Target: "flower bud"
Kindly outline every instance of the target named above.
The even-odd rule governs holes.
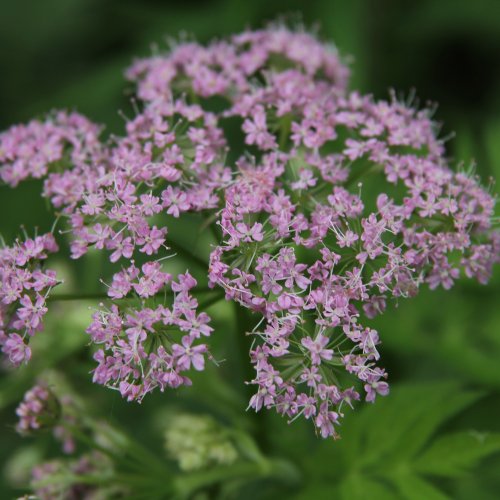
[[[238,457],[236,448],[225,432],[224,428],[208,415],[177,414],[171,417],[168,428],[165,433],[166,443],[166,448],[170,456],[178,462],[180,469],[187,471],[203,469],[216,465],[233,463]]]
[[[43,385],[36,385],[26,393],[22,401],[16,410],[19,420],[16,429],[20,434],[30,434],[39,430],[52,428],[59,420],[61,415],[61,407],[59,401],[50,389]]]

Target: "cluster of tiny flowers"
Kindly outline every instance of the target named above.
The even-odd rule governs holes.
[[[114,303],[109,309],[101,309],[94,314],[92,323],[87,331],[95,344],[104,346],[94,354],[98,365],[94,372],[94,382],[119,390],[122,396],[130,400],[141,400],[148,393],[158,386],[162,392],[166,387],[176,388],[182,385],[190,385],[192,381],[184,374],[192,368],[199,371],[204,370],[208,346],[199,339],[211,335],[212,329],[208,324],[210,318],[205,312],[197,314],[198,300],[190,294],[190,290],[196,287],[197,281],[188,273],[179,275],[178,281],[171,281],[171,275],[161,272],[159,263],[147,263],[139,270],[134,264],[115,275],[108,293],[112,298],[123,298],[132,292],[140,303],[139,307],[121,308]],[[168,282],[172,298],[170,306],[160,305],[153,307],[146,307],[145,300],[163,290],[166,295]]]
[[[342,370],[360,379],[368,402],[388,393],[387,373],[377,365],[379,334],[359,321],[363,315],[369,318],[385,310],[386,299],[413,296],[421,284],[449,289],[462,270],[485,284],[500,253],[498,233],[489,234],[495,201],[469,174],[452,172],[445,163],[442,144],[435,138],[434,125],[425,111],[418,112],[396,100],[380,103],[352,92],[345,97],[334,96],[291,107],[288,118],[290,125],[281,136],[281,151],[270,150],[267,142],[258,143],[247,126],[246,142],[259,147],[259,160],[238,162],[241,174],[226,191],[226,202],[219,220],[225,242],[211,254],[210,281],[225,288],[226,297],[262,314],[263,320],[252,333],[255,337],[251,357],[256,370],[255,383],[257,390],[249,405],[256,410],[272,407],[292,420],[300,415],[312,420],[322,437],[336,436],[335,428],[344,406],[361,397],[353,386],[343,387]],[[266,108],[266,117],[275,115],[280,102],[269,100],[254,106],[254,121],[267,122],[258,115]],[[374,204],[362,199],[362,190],[376,182],[382,183]],[[371,174],[364,185],[355,181]],[[263,128],[259,133],[272,135],[272,130]]]
[[[29,178],[46,178],[45,190],[48,197],[52,198],[55,205],[61,205],[69,199],[81,196],[85,188],[85,172],[95,169],[94,164],[99,162],[103,155],[102,146],[98,138],[101,131],[99,127],[80,114],[58,111],[48,115],[44,121],[34,120],[26,125],[16,125],[0,135],[0,179],[12,187]],[[64,192],[57,192],[62,188]],[[72,191],[71,195],[66,191]]]
[[[16,429],[20,434],[28,434],[51,426],[60,418],[60,405],[52,392],[44,385],[38,384],[25,393],[23,400],[16,409],[16,413],[19,419]]]
[[[108,169],[96,177],[92,191],[88,190],[69,216],[72,238],[71,250],[74,259],[86,253],[90,247],[108,250],[110,261],[115,262],[123,257],[129,259],[137,251],[148,256],[155,255],[164,248],[168,229],[165,223],[168,217],[177,218],[184,212],[209,210],[218,206],[218,197],[214,191],[231,180],[230,170],[223,165],[221,158],[226,150],[222,131],[214,125],[215,117],[195,105],[187,105],[181,100],[171,104],[151,105],[127,125],[127,137],[115,138],[116,144],[111,148]]]
[[[307,89],[297,86],[297,81],[287,79],[291,75],[295,75],[306,87],[314,76],[319,76],[324,90],[329,92],[345,89],[349,74],[348,68],[342,64],[337,52],[333,46],[328,47],[307,32],[293,32],[283,26],[272,25],[267,30],[247,31],[231,37],[226,41],[215,41],[205,47],[193,42],[176,44],[167,56],[162,54],[137,61],[129,68],[126,74],[129,79],[137,83],[137,96],[145,102],[169,102],[178,95],[184,93],[205,98],[220,96],[245,100],[264,79],[277,77],[282,84],[280,92],[283,99],[283,109],[289,105],[287,101],[297,91],[307,93]]]
[[[72,424],[75,418],[66,410],[72,406],[72,399],[69,395],[65,395],[60,399],[49,389],[45,383],[39,383],[25,393],[23,400],[16,409],[16,414],[19,418],[16,428],[17,432],[22,435],[30,435],[40,431],[51,429],[55,438],[62,443],[62,448],[65,453],[73,453],[75,449],[75,443],[73,437],[64,424]]]
[[[42,500],[78,499],[85,500],[96,500],[106,498],[117,498],[125,496],[126,492],[110,485],[103,485],[98,487],[85,480],[93,474],[105,472],[109,474],[113,473],[112,465],[109,459],[101,453],[93,451],[72,460],[51,460],[42,463],[33,468],[31,485],[36,496],[28,496],[20,497],[19,500],[37,499]]]
[[[31,350],[28,345],[30,337],[42,329],[42,318],[47,313],[46,299],[50,289],[59,283],[55,271],[42,268],[42,262],[47,258],[49,253],[57,252],[58,248],[52,233],[19,242],[10,247],[0,248],[0,343],[3,352],[12,364],[16,366],[28,361],[31,356]]]
[[[126,399],[139,401],[151,390],[188,384],[187,369],[203,370],[209,350],[199,339],[210,335],[209,316],[197,310],[196,281],[187,273],[174,278],[162,269],[169,246],[167,224],[187,212],[201,212],[208,222],[216,221],[220,240],[210,255],[208,284],[223,287],[227,298],[256,313],[258,325],[249,333],[254,340],[249,356],[256,372],[250,383],[257,389],[249,404],[255,410],[274,408],[290,421],[300,417],[311,420],[321,437],[335,436],[344,407],[364,396],[368,402],[388,393],[387,374],[379,364],[379,333],[369,326],[369,319],[385,310],[387,300],[414,296],[422,284],[448,289],[462,273],[485,284],[500,253],[500,236],[490,228],[495,200],[469,172],[454,173],[448,166],[443,143],[428,110],[417,110],[395,98],[384,102],[347,90],[348,71],[333,47],[325,45],[308,33],[290,31],[280,25],[261,30],[249,31],[204,47],[191,41],[177,44],[167,53],[136,61],[127,72],[127,78],[135,83],[143,108],[127,124],[125,135],[99,142],[100,128],[72,114],[13,128],[0,136],[0,177],[12,186],[26,177],[45,177],[44,191],[67,225],[72,258],[79,258],[92,248],[106,252],[111,263],[128,262],[107,284],[111,305],[96,312],[88,332],[98,346],[94,381],[119,390]],[[44,143],[54,145],[47,153]]]

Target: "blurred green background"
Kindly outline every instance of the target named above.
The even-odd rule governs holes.
[[[251,27],[256,28],[283,15],[293,23],[300,20],[307,26],[317,26],[321,37],[334,43],[351,61],[352,87],[385,99],[391,87],[406,96],[414,89],[421,104],[439,103],[435,117],[443,124],[441,136],[456,135],[446,143],[452,161],[477,162],[477,171],[487,184],[489,178],[500,178],[500,2],[496,0],[398,0],[320,0],[271,2],[267,0],[186,0],[179,2],[143,0],[4,0],[0,2],[0,130],[58,107],[75,109],[106,125],[106,131],[119,133],[124,123],[117,110],[131,116],[130,87],[123,79],[123,71],[134,57],[148,55],[153,44],[165,48],[165,39],[186,32],[203,42]],[[89,314],[87,305],[59,304],[47,329],[51,334],[40,339],[32,366],[13,374],[2,374],[0,381],[0,423],[2,427],[0,479],[0,498],[12,498],[25,478],[23,465],[46,453],[54,453],[49,437],[40,441],[21,440],[13,431],[15,405],[38,371],[49,366],[65,373],[80,395],[92,397],[102,417],[117,420],[155,448],[163,409],[173,407],[210,413],[223,420],[239,414],[266,453],[290,456],[304,473],[298,493],[302,498],[442,498],[427,483],[452,498],[498,499],[500,494],[500,456],[492,455],[467,474],[435,474],[416,467],[410,476],[407,468],[395,479],[390,475],[407,464],[415,434],[420,435],[419,453],[431,438],[453,431],[500,432],[500,274],[498,270],[487,288],[463,279],[450,293],[422,291],[418,298],[394,306],[373,324],[381,331],[383,364],[387,367],[395,393],[368,410],[348,416],[342,443],[316,441],[310,426],[288,425],[273,414],[255,419],[245,413],[247,390],[242,383],[248,376],[247,358],[230,359],[230,352],[238,352],[237,339],[227,337],[236,318],[232,309],[219,304],[213,307],[221,333],[214,335],[215,351],[228,360],[223,367],[196,381],[194,390],[153,396],[139,406],[125,403],[108,390],[92,387],[88,373],[91,368],[84,330]],[[29,183],[14,192],[0,186],[0,232],[9,240],[16,236],[20,225],[48,230],[51,223],[36,183]],[[74,266],[64,270],[72,278],[66,286],[82,292],[94,292],[102,263],[90,255],[79,270]],[[277,498],[276,485],[260,483],[250,493],[240,493],[241,498]],[[384,442],[387,428],[394,430],[393,448],[378,455],[373,451]],[[363,422],[381,421],[360,444]],[[448,395],[456,392],[465,398],[455,408]],[[221,386],[218,396],[205,397],[213,386]],[[429,477],[430,483],[417,479],[420,472]],[[350,459],[360,467],[345,469]],[[440,417],[431,418],[437,407],[442,409]],[[428,431],[417,426],[429,420]],[[18,462],[11,461],[15,449]]]

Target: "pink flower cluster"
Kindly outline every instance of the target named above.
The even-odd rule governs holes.
[[[0,248],[0,343],[3,352],[12,364],[16,366],[28,361],[31,356],[31,350],[28,345],[30,337],[42,329],[42,318],[47,313],[46,298],[51,288],[58,284],[55,271],[42,268],[42,262],[47,258],[49,253],[58,252],[58,247],[52,234],[48,233],[42,236],[20,242],[11,247]]]
[[[141,400],[150,390],[189,384],[188,369],[203,370],[209,346],[198,341],[211,333],[206,312],[199,313],[195,281],[187,272],[175,279],[162,268],[168,247],[168,224],[188,212],[202,212],[208,221],[215,221],[221,238],[211,254],[207,278],[210,285],[223,287],[227,298],[256,313],[259,321],[251,333],[254,339],[249,358],[255,367],[253,409],[274,408],[291,421],[301,416],[311,421],[322,437],[335,436],[344,408],[363,395],[368,402],[388,393],[387,374],[379,365],[379,334],[370,326],[369,319],[385,310],[387,299],[414,296],[422,284],[449,289],[462,272],[485,284],[500,253],[500,233],[490,230],[495,200],[471,173],[451,171],[430,112],[396,100],[380,101],[347,90],[348,72],[334,48],[323,44],[310,34],[273,26],[263,30],[246,32],[204,47],[194,42],[179,43],[168,53],[136,61],[126,74],[135,83],[144,108],[126,124],[126,135],[101,143],[97,138],[100,129],[75,115],[55,115],[63,118],[11,129],[0,136],[0,177],[12,185],[27,177],[45,176],[44,192],[67,221],[72,257],[79,258],[91,248],[106,251],[112,263],[127,262],[110,280],[108,294],[113,304],[96,312],[88,332],[98,346],[94,381],[117,389],[129,400]],[[160,306],[154,298],[166,297]],[[48,153],[44,144],[55,144]],[[125,307],[121,301],[136,301]]]
[[[92,451],[69,460],[54,459],[37,464],[31,471],[31,485],[34,495],[20,497],[21,500],[35,498],[42,500],[67,499],[93,500],[100,497],[105,498],[119,495],[126,496],[128,491],[119,489],[110,481],[110,486],[102,484],[98,486],[89,482],[87,477],[105,472],[111,475],[112,469],[110,460],[103,454],[96,451]],[[61,477],[67,479],[62,482]]]
[[[60,416],[60,406],[57,400],[50,390],[43,384],[38,384],[25,393],[23,400],[17,408],[16,413],[19,419],[16,429],[20,434],[26,434],[52,426],[57,422]]]
[[[71,396],[66,394],[59,398],[55,395],[45,382],[41,381],[26,392],[22,401],[18,406],[16,410],[16,414],[19,419],[15,430],[22,435],[29,435],[41,431],[51,429],[55,438],[62,443],[62,448],[65,454],[69,454],[75,451],[75,442],[70,427],[75,425],[76,421],[74,402]]]
[[[289,106],[288,101],[297,91],[304,95],[314,86],[320,85],[326,93],[346,88],[349,73],[348,68],[342,64],[337,52],[333,46],[326,46],[309,33],[289,31],[286,27],[273,25],[264,30],[248,31],[233,36],[227,41],[216,41],[205,47],[193,42],[181,43],[173,46],[171,52],[167,55],[162,54],[137,61],[128,69],[126,75],[131,80],[137,82],[137,96],[145,102],[169,102],[176,99],[184,93],[202,98],[221,95],[245,101],[260,83],[268,78],[276,78],[282,83],[281,90],[283,110]],[[297,85],[297,81],[287,79],[290,73],[297,75],[305,88]]]
[[[98,162],[102,154],[101,149],[102,145],[99,140],[100,128],[78,113],[68,113],[63,110],[50,114],[45,121],[34,120],[26,125],[17,125],[0,135],[0,179],[7,184],[14,187],[20,182],[30,178],[40,178],[49,177],[46,186],[46,194],[54,199],[56,207],[59,203],[57,190],[50,187],[53,178],[65,183],[67,188],[82,192],[85,186],[81,181],[85,179],[84,171],[93,168],[93,163]],[[75,178],[70,172],[74,170],[79,173],[78,182],[71,186]]]
[[[207,345],[200,342],[200,338],[209,336],[213,330],[208,324],[210,318],[205,312],[197,314],[198,300],[190,294],[190,290],[196,287],[197,281],[188,273],[179,275],[178,281],[171,281],[171,275],[161,272],[159,263],[145,263],[140,271],[134,264],[115,275],[108,293],[111,298],[124,298],[131,292],[142,301],[139,307],[120,308],[115,303],[108,309],[101,309],[93,315],[93,321],[87,331],[95,344],[104,346],[96,352],[94,357],[98,364],[93,377],[94,382],[119,390],[122,396],[128,399],[141,401],[143,397],[157,387],[162,391],[167,387],[176,388],[182,385],[190,385],[192,381],[184,374],[192,368],[199,371],[203,370],[208,349]],[[161,305],[151,308],[145,305],[146,299],[157,294],[159,290],[165,290],[167,282],[171,291],[171,306]]]
[[[463,268],[466,275],[485,283],[499,258],[500,242],[497,232],[489,237],[495,199],[479,186],[476,179],[464,173],[453,173],[447,165],[442,144],[435,136],[434,125],[425,110],[419,112],[397,101],[377,102],[356,93],[326,98],[319,91],[316,99],[292,105],[288,115],[290,125],[281,141],[281,151],[269,147],[268,141],[255,141],[254,130],[243,125],[247,143],[259,147],[259,162],[243,160],[238,164],[241,174],[226,191],[226,202],[219,219],[225,242],[211,254],[210,283],[224,286],[226,297],[262,314],[263,320],[253,332],[255,339],[251,357],[256,370],[256,393],[249,405],[256,410],[272,407],[292,420],[300,415],[312,420],[322,437],[333,435],[344,405],[361,396],[352,386],[343,389],[342,370],[361,380],[367,402],[388,393],[387,373],[377,365],[379,334],[361,323],[363,316],[369,318],[384,311],[387,298],[413,296],[421,284],[449,289]],[[248,113],[263,124],[262,109],[271,117],[277,115],[280,104],[272,87],[261,89]],[[374,201],[362,199],[363,190],[374,186],[379,193]],[[259,133],[272,134],[271,127]]]
[[[180,100],[174,103],[152,104],[127,124],[127,135],[122,138],[115,138],[109,147],[106,168],[93,177],[92,187],[87,189],[69,215],[72,238],[71,248],[73,258],[78,258],[92,248],[109,250],[111,263],[123,257],[130,259],[136,250],[148,256],[155,255],[165,247],[167,228],[165,224],[168,219],[165,215],[177,218],[184,212],[210,210],[218,206],[217,190],[231,179],[230,170],[222,164],[226,146],[222,130],[216,126],[216,117],[196,105],[189,105]],[[65,186],[59,185],[56,190],[61,193]]]

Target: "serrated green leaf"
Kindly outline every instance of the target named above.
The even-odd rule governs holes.
[[[417,422],[406,431],[404,442],[404,446],[399,446],[392,454],[392,460],[399,461],[412,457],[419,452],[442,423],[471,405],[483,395],[478,391],[462,391],[460,392],[450,392],[445,395],[443,399],[434,406],[430,407],[427,412],[423,413]]]
[[[500,450],[500,434],[484,434],[472,431],[470,432],[462,432],[444,436],[438,439],[422,454],[418,458],[411,466],[420,473],[441,476],[455,477],[462,474],[472,467],[476,466],[481,459]]]
[[[458,386],[454,383],[406,385],[398,388],[387,398],[379,401],[372,407],[364,411],[361,420],[361,430],[365,432],[365,437],[361,454],[361,462],[362,466],[391,461],[399,462],[404,459],[412,456],[421,449],[438,426],[450,417],[468,406],[482,395],[478,392],[466,391],[458,392]],[[351,438],[344,435],[345,439]]]
[[[401,495],[401,498],[405,500],[449,500],[450,498],[439,490],[429,482],[415,475],[409,473],[407,474],[398,474],[393,476],[394,482],[397,486]]]

